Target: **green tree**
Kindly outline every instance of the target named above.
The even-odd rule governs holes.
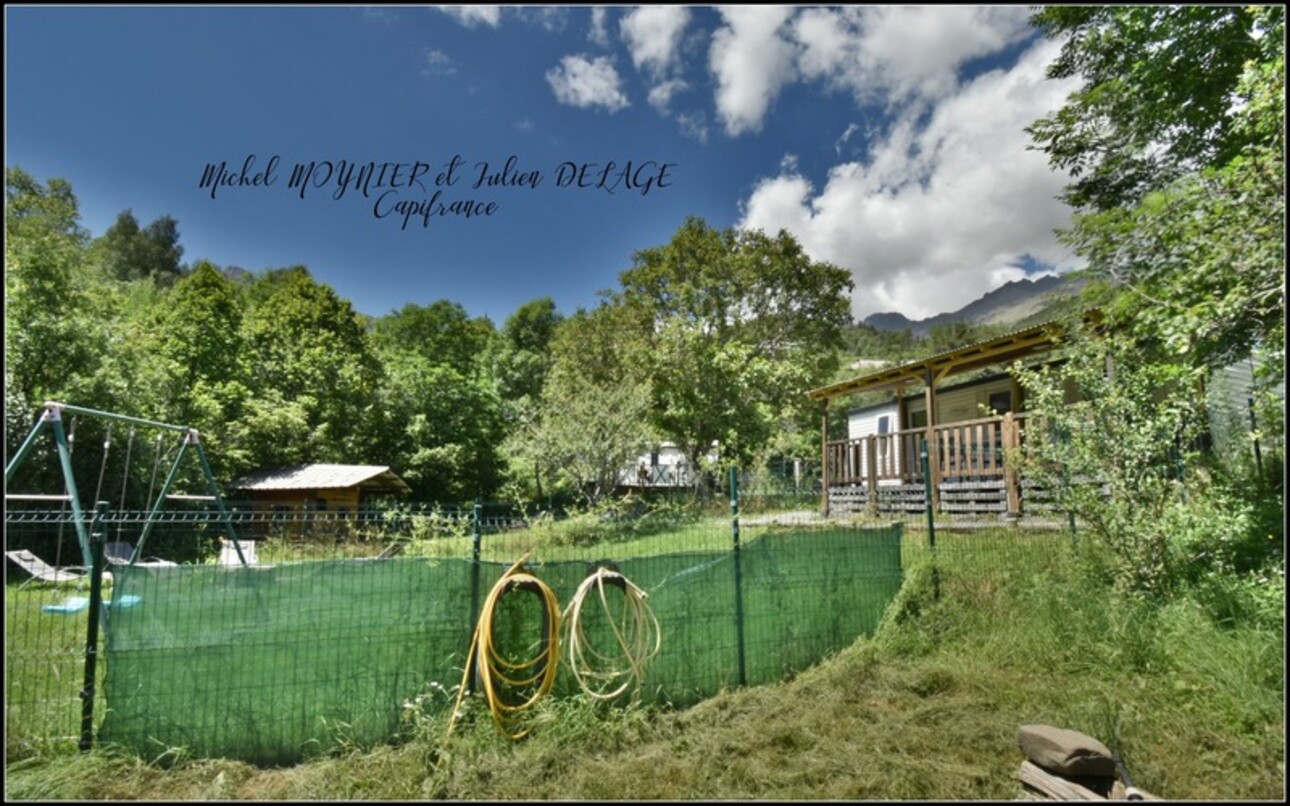
[[[123,281],[148,278],[160,285],[169,286],[182,274],[181,260],[184,249],[179,243],[178,222],[169,215],[161,216],[142,229],[132,211],[128,209],[118,214],[116,221],[91,247],[92,258],[108,276]]]
[[[408,304],[396,312],[373,321],[373,331],[376,343],[382,348],[416,352],[432,364],[449,366],[464,376],[477,377],[484,371],[486,357],[496,336],[492,322],[485,317],[472,319],[460,304],[446,300],[438,300],[426,306]]]
[[[1088,295],[1108,313],[1112,325],[1130,328],[1143,340],[1159,343],[1169,359],[1197,366],[1220,366],[1262,349],[1261,375],[1272,385],[1284,379],[1284,8],[1280,7],[1058,7],[1044,9],[1035,20],[1052,35],[1070,35],[1051,74],[1082,76],[1086,83],[1063,108],[1034,125],[1035,140],[1056,166],[1071,169],[1077,178],[1068,188],[1068,200],[1077,208],[1073,226],[1061,237],[1086,259],[1094,279]]]
[[[250,387],[256,398],[267,399],[273,393],[282,401],[300,406],[308,426],[293,434],[293,439],[308,446],[304,455],[311,461],[367,462],[367,439],[380,369],[367,334],[349,302],[338,297],[329,286],[315,282],[305,267],[296,267],[286,272],[273,274],[265,280],[272,288],[244,316],[244,336],[248,355]],[[242,423],[248,429],[256,428],[254,421]]]
[[[623,336],[629,332],[627,311],[615,305],[603,305],[590,312],[580,310],[559,325],[552,340],[553,366],[541,393],[538,415],[525,426],[523,456],[534,465],[537,477],[549,475],[559,480],[562,487],[593,506],[613,491],[632,458],[655,439],[648,417],[650,402],[647,380],[634,370],[634,344]]]
[[[532,399],[539,395],[552,362],[550,347],[556,329],[563,319],[550,297],[542,297],[527,302],[506,319],[501,332],[502,346],[497,355],[495,371],[502,397],[507,400]]]
[[[667,245],[637,251],[631,268],[621,275],[622,290],[614,300],[636,313],[632,331],[622,334],[646,345],[638,354],[652,392],[652,420],[663,434],[678,444],[696,465],[715,441],[721,443],[724,461],[747,463],[783,420],[813,417],[804,392],[827,381],[837,365],[844,327],[851,322],[848,293],[853,285],[848,271],[809,259],[794,238],[783,230],[773,238],[759,231],[716,230],[694,217],[687,219]]]
[[[500,485],[502,463],[499,454],[505,427],[498,397],[487,379],[464,375],[449,363],[433,363],[416,350],[384,350],[380,353],[385,370],[380,392],[378,440],[372,450],[401,474],[417,499],[457,503],[480,497],[490,497]]]
[[[532,447],[542,411],[540,397],[553,363],[551,346],[556,330],[564,319],[550,297],[540,297],[525,303],[507,318],[502,327],[499,343],[493,358],[493,374],[502,403],[504,420],[509,424],[503,446],[511,495],[518,498],[539,501],[547,497],[548,490],[544,480],[545,457]]]
[[[1072,94],[1064,106],[1036,122],[1029,129],[1038,147],[1048,154],[1054,166],[1069,172],[1073,178],[1064,198],[1075,208],[1107,209],[1133,203],[1148,193],[1202,166],[1228,163],[1252,142],[1250,133],[1235,126],[1235,99],[1247,62],[1265,60],[1269,38],[1281,39],[1284,11],[1233,5],[1141,5],[1119,6],[1046,6],[1031,19],[1047,36],[1064,39],[1060,55],[1048,68],[1050,78],[1083,78],[1083,86]]]
[[[1072,226],[1060,236],[1089,262],[1085,298],[1106,314],[1098,338],[1088,338],[1072,323],[1067,362],[1043,375],[1022,375],[1032,411],[1026,442],[1035,479],[1044,479],[1095,534],[1107,575],[1136,593],[1164,594],[1201,572],[1250,572],[1250,564],[1211,560],[1245,553],[1279,563],[1283,514],[1281,493],[1249,478],[1231,486],[1222,480],[1231,469],[1186,461],[1206,419],[1200,386],[1211,370],[1253,353],[1260,357],[1259,377],[1268,384],[1284,380],[1284,9],[1280,7],[1047,7],[1034,19],[1053,36],[1069,36],[1050,75],[1083,77],[1085,85],[1061,108],[1031,128],[1039,148],[1074,177],[1065,197],[1075,208]],[[1059,390],[1076,389],[1090,404],[1068,408]],[[1275,508],[1274,525],[1253,513]],[[1110,500],[1099,495],[1102,483],[1109,487]]]
[[[31,404],[67,396],[97,368],[105,336],[94,310],[94,301],[87,289],[84,265],[88,234],[79,224],[78,204],[69,182],[55,177],[43,185],[20,168],[6,168],[5,265],[5,341],[7,384],[12,381],[15,397]]]

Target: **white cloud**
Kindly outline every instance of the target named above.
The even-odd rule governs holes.
[[[682,135],[695,140],[706,145],[708,138],[707,117],[701,109],[693,112],[678,114],[677,121]]]
[[[644,70],[657,80],[668,75],[676,64],[681,38],[690,19],[690,11],[682,6],[641,6],[627,12],[620,21],[621,35],[631,54],[634,66],[639,70]]]
[[[795,47],[780,35],[780,30],[793,12],[793,8],[764,6],[720,7],[724,25],[713,36],[709,57],[709,66],[717,81],[716,100],[717,113],[727,133],[732,136],[760,129],[764,116],[781,89],[795,78]]]
[[[467,27],[472,27],[481,24],[496,28],[500,24],[501,14],[501,6],[491,5],[449,6],[441,5],[436,8],[455,19],[461,24]]]
[[[620,88],[620,78],[610,59],[604,56],[589,60],[585,55],[564,56],[559,65],[546,73],[546,78],[557,98],[561,103],[583,108],[600,106],[614,113],[630,104]]]
[[[563,31],[567,25],[568,19],[568,8],[555,6],[544,6],[536,7],[522,6],[515,9],[523,22],[541,27],[548,32],[555,33]]]
[[[661,114],[667,114],[671,100],[674,95],[687,89],[688,85],[681,79],[670,79],[652,87],[648,96],[649,103]]]
[[[423,75],[451,75],[457,72],[455,64],[451,58],[441,51],[437,50],[428,50],[426,53],[426,65],[421,71]]]
[[[392,25],[397,21],[398,17],[386,8],[371,6],[363,6],[362,16],[368,20],[388,25]]]
[[[609,47],[610,42],[609,37],[607,19],[607,11],[605,7],[601,6],[595,6],[592,10],[591,24],[588,39],[595,44],[603,48]]]
[[[955,92],[960,68],[972,60],[987,56],[1036,34],[1027,21],[1031,11],[1022,6],[983,7],[969,6],[876,6],[803,10],[791,24],[792,36],[798,46],[798,68],[804,78],[824,80],[829,86],[850,91],[859,103],[886,101],[890,106],[913,102],[931,102]]]
[[[884,140],[871,143],[867,161],[846,161],[833,167],[823,187],[818,189],[789,162],[776,175],[760,181],[744,204],[740,226],[793,233],[813,257],[850,269],[854,277],[853,311],[859,319],[875,312],[897,310],[916,319],[961,307],[1003,283],[1026,275],[1020,267],[1024,255],[1065,270],[1073,267],[1073,256],[1056,241],[1052,230],[1069,224],[1069,210],[1055,198],[1068,178],[1051,170],[1043,153],[1025,150],[1030,141],[1022,129],[1063,102],[1072,84],[1045,79],[1045,69],[1057,53],[1057,44],[1044,41],[1031,47],[1012,70],[987,72],[930,107],[928,117],[909,107],[890,127]],[[901,83],[901,87],[929,87],[928,83]]]

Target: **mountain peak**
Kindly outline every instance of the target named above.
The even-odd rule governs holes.
[[[912,320],[898,312],[885,312],[872,314],[864,319],[863,323],[880,331],[897,331],[909,329],[917,336],[927,336],[933,326],[954,322],[967,322],[973,324],[1004,324],[1018,322],[1039,312],[1052,302],[1053,297],[1074,295],[1084,283],[1068,275],[1047,275],[1036,279],[1024,278],[1007,282],[957,311],[943,313],[920,320]]]

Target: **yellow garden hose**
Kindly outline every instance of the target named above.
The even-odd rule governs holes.
[[[528,556],[527,552],[503,574],[485,600],[471,643],[467,658],[473,658],[495,724],[504,735],[513,740],[518,740],[529,733],[530,727],[515,729],[519,716],[549,692],[555,682],[559,655],[560,609],[555,595],[548,586],[535,576],[519,570]],[[544,606],[544,648],[532,659],[522,662],[510,662],[499,653],[494,643],[493,623],[498,603],[510,590],[530,590],[538,595]],[[472,668],[468,659],[448,730],[450,734],[460,713],[460,704],[469,684]],[[502,698],[503,688],[519,691],[528,688],[534,689],[518,704],[509,704]]]
[[[603,700],[614,699],[633,687],[633,698],[638,697],[643,684],[644,665],[657,654],[661,645],[660,624],[646,601],[647,594],[623,575],[610,568],[599,566],[581,583],[564,614],[564,620],[568,630],[567,645],[568,664],[583,690],[592,698]],[[591,646],[584,633],[583,609],[594,588],[617,645],[617,651],[598,651]],[[616,620],[605,593],[606,583],[623,590],[623,604]]]

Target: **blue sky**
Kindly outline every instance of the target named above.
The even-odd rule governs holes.
[[[70,181],[81,205],[82,223],[97,237],[128,207],[143,225],[166,213],[178,220],[187,263],[201,259],[252,270],[301,264],[364,312],[377,317],[403,306],[449,299],[498,324],[528,299],[549,295],[565,313],[597,303],[597,290],[614,288],[636,250],[666,243],[689,214],[714,225],[790,230],[813,256],[853,271],[855,315],[896,310],[916,319],[960,307],[1010,279],[1073,267],[1052,231],[1068,223],[1068,211],[1054,198],[1064,183],[1020,129],[1058,105],[1072,88],[1043,77],[1057,49],[1028,25],[1026,6],[554,7],[20,7],[6,8],[6,165]],[[201,188],[206,166],[223,163],[236,178],[250,157],[272,184]],[[510,158],[529,183],[473,187],[485,162],[495,174]],[[289,187],[294,168],[313,162],[332,178],[304,190]],[[340,161],[374,175],[366,190],[352,185],[336,199]],[[583,171],[585,188],[567,182],[568,164]],[[468,217],[454,211],[467,204],[492,210]],[[456,159],[452,183],[434,181]]]

